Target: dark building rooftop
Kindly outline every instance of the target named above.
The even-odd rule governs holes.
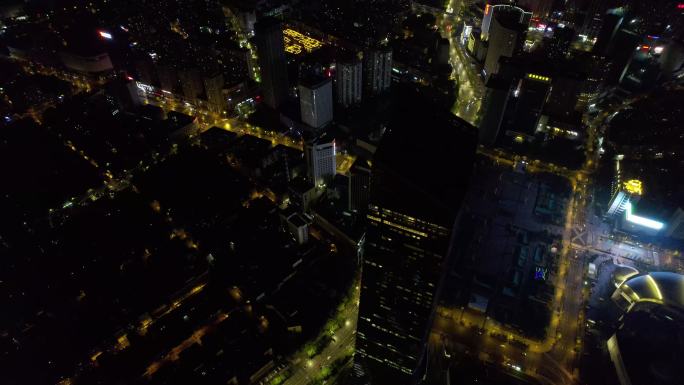
[[[450,226],[466,190],[471,175],[476,145],[476,131],[474,127],[447,111],[437,109],[409,90],[404,90],[398,98],[393,116],[389,124],[388,131],[380,144],[374,160],[374,181],[371,187],[371,201],[390,209],[436,221]]]
[[[317,89],[323,86],[327,83],[331,81],[331,79],[327,77],[319,76],[308,76],[300,80],[300,85],[304,86],[311,89]]]

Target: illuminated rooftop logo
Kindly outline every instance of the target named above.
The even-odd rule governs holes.
[[[624,182],[623,183],[623,189],[629,193],[635,195],[639,195],[640,197],[643,193],[642,181],[636,179],[632,179]]]
[[[289,53],[297,55],[303,52],[309,53],[322,47],[323,43],[320,41],[300,33],[292,29],[286,28],[283,30],[285,51]]]

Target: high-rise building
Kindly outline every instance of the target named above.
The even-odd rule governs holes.
[[[509,98],[504,116],[503,125],[506,135],[512,136],[518,141],[531,139],[535,134],[540,117],[548,96],[551,86],[551,78],[545,75],[532,73],[527,73],[521,78],[516,80],[512,88],[512,92]]]
[[[347,106],[360,103],[362,99],[362,88],[363,84],[362,67],[362,62],[357,59],[343,61],[337,64],[336,73],[336,86],[337,102],[343,106]]]
[[[506,4],[494,4],[490,1],[485,6],[484,14],[482,19],[481,28],[481,39],[485,41],[489,40],[492,20],[503,15],[508,19],[517,20],[517,22],[525,25],[526,27],[529,23],[532,15],[532,13],[514,5]]]
[[[435,56],[435,65],[440,66],[448,66],[450,57],[450,45],[449,40],[445,38],[437,39],[436,45]]]
[[[597,32],[596,41],[593,47],[593,52],[599,55],[606,55],[623,21],[623,14],[618,12],[610,12],[604,15],[600,30]]]
[[[283,31],[281,22],[277,19],[271,17],[267,17],[258,21],[255,25],[255,38],[257,46],[258,61],[261,72],[261,82],[264,95],[264,102],[272,108],[277,108],[287,96],[288,90],[287,62],[285,55]]]
[[[437,111],[434,106],[410,95],[402,98],[388,130],[374,157],[363,268],[355,361],[363,368],[373,385],[400,384],[413,385],[423,373],[426,345],[437,296],[450,248],[450,241],[471,172],[475,154],[476,140],[475,128],[446,111]],[[421,126],[423,130],[419,136],[410,127]],[[416,115],[415,110],[424,112]]]
[[[169,92],[173,92],[176,90],[178,82],[178,73],[176,69],[170,65],[158,64],[157,63],[156,68],[158,77],[160,85],[162,89]]]
[[[563,27],[558,26],[554,31],[552,36],[545,48],[548,59],[557,60],[563,58],[569,53],[570,46],[575,36],[575,30],[567,26]]]
[[[579,95],[586,87],[588,75],[579,68],[573,68],[571,63],[564,63],[568,65],[561,65],[557,66],[557,70],[554,74],[552,84],[547,101],[544,107],[544,112],[556,117],[566,117],[570,116],[578,111]]]
[[[224,81],[224,77],[219,71],[210,75],[204,77],[204,85],[207,101],[207,105],[210,111],[214,113],[220,114],[226,109],[226,98],[223,93]]]
[[[516,14],[512,13],[502,13],[496,15],[492,19],[489,34],[489,45],[485,59],[484,70],[485,76],[490,76],[498,71],[500,57],[511,57],[522,50],[524,36],[526,29],[525,24],[520,23]]]
[[[582,26],[580,32],[582,34],[591,39],[598,35],[602,25],[606,10],[608,5],[606,0],[593,0],[587,2]]]
[[[518,4],[517,5],[526,9],[529,9],[534,16],[540,18],[547,18],[552,12],[554,8],[554,3],[558,3],[558,0],[518,0],[514,2]],[[506,0],[495,1],[490,0],[489,3],[506,3]]]
[[[611,190],[611,198],[608,204],[608,208],[606,212],[606,216],[616,216],[624,212],[630,202],[637,203],[643,193],[642,181],[636,179],[624,180],[626,179],[622,172],[621,162],[624,158],[624,155],[618,155],[614,158],[615,162],[615,172],[612,183]]]
[[[323,135],[311,138],[305,142],[305,158],[307,166],[307,173],[309,180],[317,186],[329,185],[336,174],[336,149],[335,140],[324,133]]]
[[[664,45],[657,39],[652,39],[647,37],[641,42],[636,51],[633,50],[630,58],[620,76],[619,83],[621,87],[634,92],[644,91],[649,88],[655,86],[657,81],[661,75],[661,70],[660,57],[664,50]]]
[[[480,123],[479,136],[479,143],[485,145],[492,145],[496,142],[503,119],[504,114],[510,93],[511,81],[496,74],[488,78],[486,85],[486,91],[484,101],[483,117]]]
[[[671,217],[666,227],[666,232],[664,235],[667,237],[684,240],[684,208],[678,207],[674,212]]]
[[[365,213],[368,207],[368,202],[370,190],[370,186],[371,168],[368,162],[358,159],[357,159],[351,167],[348,180],[348,185],[349,189],[348,194],[348,210],[356,212]]]
[[[608,204],[608,208],[606,212],[606,216],[616,216],[623,213],[631,203],[637,203],[643,194],[643,186],[641,181],[637,179],[633,179],[625,180],[624,176],[621,169],[621,161],[623,157],[619,155],[615,159],[615,173],[612,185],[612,191],[611,198]]]
[[[243,34],[247,36],[253,36],[256,22],[256,4],[248,1],[224,1],[222,4],[222,9],[227,20],[234,28],[238,29]]]
[[[136,79],[142,83],[150,85],[154,83],[154,68],[152,63],[149,57],[144,56],[134,61],[135,69]]]
[[[186,99],[193,102],[197,100],[200,96],[204,94],[204,85],[201,78],[200,71],[196,68],[187,68],[189,69],[182,70],[178,72],[179,77],[181,84],[183,95]]]
[[[306,79],[301,82],[299,86],[300,105],[301,117],[303,122],[312,127],[317,128],[323,127],[332,121],[333,115],[332,88],[332,83],[331,78],[318,78]]]
[[[116,79],[105,85],[105,99],[112,109],[112,112],[120,110],[128,111],[138,107],[142,104],[135,81],[120,79]]]
[[[381,93],[389,88],[391,84],[392,58],[392,50],[388,47],[382,47],[384,48],[374,49],[364,52],[363,74],[364,78],[364,93],[370,95],[375,95]]]
[[[660,59],[661,69],[665,78],[668,79],[672,77],[676,74],[680,74],[684,69],[684,43],[679,41],[671,40],[663,49],[663,53]]]

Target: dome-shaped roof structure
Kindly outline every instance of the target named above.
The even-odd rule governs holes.
[[[635,268],[630,266],[624,265],[617,265],[613,273],[613,281],[617,289],[630,278],[634,276],[639,274],[639,271]]]
[[[684,275],[670,272],[654,272],[643,275],[633,276],[627,280],[618,288],[634,302],[641,302],[646,301],[659,303],[684,309]]]

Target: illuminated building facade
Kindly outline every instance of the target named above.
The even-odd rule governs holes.
[[[625,212],[629,203],[636,203],[643,193],[642,181],[635,179],[624,181],[622,177],[622,172],[620,163],[623,158],[623,155],[618,155],[615,159],[615,175],[612,188],[612,193],[606,214],[608,216],[615,216]]]
[[[303,81],[299,86],[300,106],[302,121],[311,127],[318,128],[325,126],[332,121],[333,115],[332,88],[332,82],[330,78],[318,79]]]
[[[481,36],[483,41],[489,40],[490,34],[490,27],[493,19],[500,14],[506,13],[509,14],[514,15],[518,22],[525,25],[529,24],[532,14],[519,7],[506,4],[494,4],[486,3],[484,13],[482,20],[481,27]]]
[[[338,63],[336,70],[336,86],[338,103],[344,106],[347,106],[360,103],[362,98],[362,87],[363,83],[362,74],[362,64],[360,60],[351,60]]]
[[[429,121],[424,122],[424,134],[408,140],[404,130],[393,130],[383,138],[373,164],[363,267],[355,360],[364,366],[373,385],[399,384],[406,385],[414,384],[421,377],[427,337],[431,323],[434,306],[450,247],[451,237],[472,167],[475,145],[475,130],[465,122],[453,116],[448,117],[431,112],[431,107],[413,104],[413,108],[425,109]],[[397,125],[409,126],[426,117],[408,116],[411,109],[405,106],[405,111],[397,114],[391,128]],[[441,169],[439,177],[430,171],[437,164],[453,164],[449,177],[445,178]]]
[[[363,65],[364,79],[364,93],[371,95],[379,94],[388,89],[391,84],[392,60],[392,50],[388,47],[375,49],[364,52],[364,61]]]
[[[609,216],[611,216],[624,212],[629,202],[629,195],[625,192],[621,190],[617,190],[613,195],[611,199],[608,207],[609,207],[606,213]]]
[[[636,203],[640,201],[640,199],[643,194],[643,184],[641,180],[635,179],[623,180],[620,165],[621,156],[616,157],[616,176],[613,185],[613,193],[606,212],[606,216],[611,217],[616,217],[624,213],[624,218],[621,218],[623,230],[639,232],[645,232],[654,235],[665,228],[665,223],[637,213]]]
[[[371,368],[371,378],[378,378],[371,383],[382,383],[381,378],[402,379],[408,383],[422,359],[425,335],[449,242],[451,232],[450,225],[440,225],[377,205],[372,198],[368,214],[369,223],[363,272],[363,282],[358,329],[357,352]]]
[[[522,50],[526,25],[519,22],[516,16],[508,13],[502,13],[492,18],[490,32],[487,36],[489,41],[489,45],[484,65],[484,72],[486,77],[498,72],[499,68],[499,59],[502,57],[511,57]],[[483,35],[485,34],[483,28]]]
[[[311,139],[306,142],[305,149],[305,156],[309,180],[317,186],[321,186],[326,184],[330,184],[336,173],[336,147],[334,139],[327,137],[327,134]]]

